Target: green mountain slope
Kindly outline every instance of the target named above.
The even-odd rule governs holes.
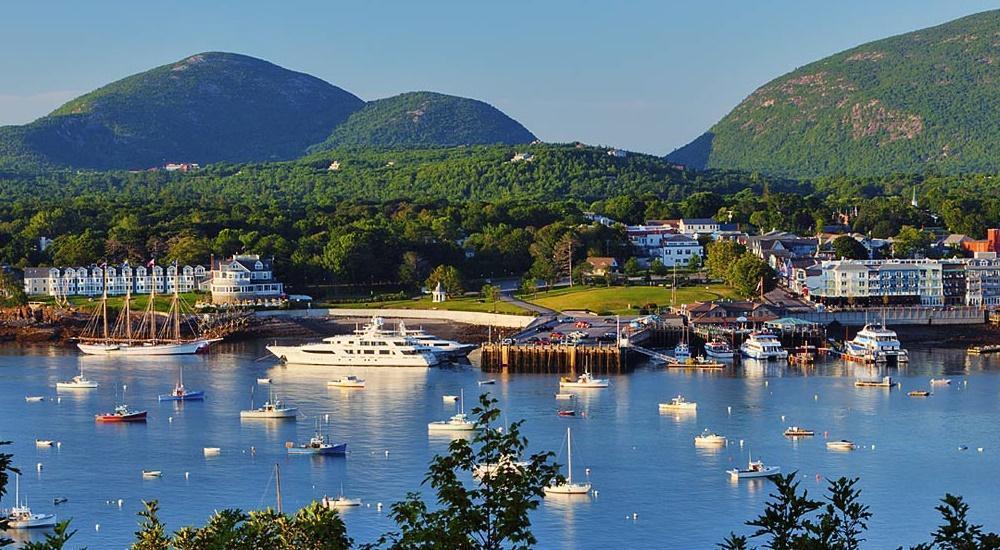
[[[350,116],[347,121],[337,127],[325,141],[313,147],[312,152],[340,147],[364,145],[386,148],[407,148],[483,144],[511,144],[528,143],[535,140],[535,136],[519,123],[487,103],[475,100],[431,92],[412,92],[370,102],[364,108]]]
[[[320,79],[244,55],[212,52],[199,54],[119,80],[69,102],[47,116],[25,126],[0,128],[0,156],[8,157],[7,164],[19,162],[91,168],[146,168],[170,162],[194,162],[205,164],[213,162],[288,159],[301,155],[308,146],[325,138],[333,128],[365,104],[361,99]]]
[[[1000,171],[1000,9],[959,19],[942,25],[868,43],[799,68],[760,87],[704,135],[667,156],[671,160],[693,167],[753,170],[791,176],[844,175],[880,175],[898,173]]]

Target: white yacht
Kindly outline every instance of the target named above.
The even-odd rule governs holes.
[[[752,332],[744,343],[740,347],[741,355],[749,358],[763,360],[783,360],[788,358],[788,352],[782,348],[780,341],[775,335],[763,332]]]
[[[55,514],[38,514],[31,511],[26,502],[21,503],[19,489],[19,482],[20,474],[15,474],[16,485],[15,494],[15,506],[8,510],[0,510],[0,516],[8,522],[8,529],[16,530],[53,527],[57,521]]]
[[[83,373],[83,367],[81,362],[80,374],[75,376],[70,380],[57,382],[56,386],[57,390],[91,389],[94,389],[98,387],[98,383],[86,378]]]
[[[341,378],[326,382],[328,387],[334,387],[349,388],[362,389],[367,385],[365,380],[353,375],[348,375]]]
[[[671,399],[671,401],[667,403],[659,403],[659,409],[661,412],[670,411],[696,411],[698,403],[687,401],[683,396],[679,395],[676,397]]]
[[[251,408],[247,410],[240,410],[240,419],[296,419],[298,415],[298,411],[297,407],[289,407],[279,400],[275,398],[272,392],[267,401],[260,408],[254,408],[253,403],[253,398],[251,398]]]
[[[284,362],[298,364],[337,366],[431,367],[439,362],[438,356],[426,347],[410,337],[402,336],[382,329],[383,321],[379,318],[373,318],[372,322],[353,334],[324,338],[322,342],[295,346],[269,345],[266,349]]]
[[[845,343],[844,352],[850,357],[867,361],[882,362],[893,360],[900,362],[908,362],[907,350],[903,349],[895,331],[888,329],[884,326],[865,325],[863,329],[857,333],[854,339]]]
[[[575,379],[571,377],[561,377],[559,384],[560,388],[606,388],[610,385],[608,379],[604,379],[594,378],[590,372],[584,372]]]
[[[447,420],[439,421],[435,421],[428,423],[428,432],[472,432],[478,429],[475,422],[471,421],[464,412],[464,389],[461,393],[460,406],[460,412]]]
[[[734,352],[729,343],[723,340],[713,340],[713,341],[706,343],[704,348],[706,356],[722,359],[730,359],[734,357]]]
[[[696,446],[705,446],[710,447],[725,446],[727,445],[727,441],[726,437],[715,433],[706,428],[703,432],[694,438],[694,442]]]
[[[435,354],[440,356],[454,359],[458,359],[466,357],[477,347],[472,344],[465,344],[452,340],[443,339],[428,333],[421,328],[417,329],[409,329],[402,320],[397,325],[396,334],[400,336],[410,338],[418,344],[425,346]]]

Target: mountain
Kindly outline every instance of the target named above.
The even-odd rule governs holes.
[[[324,141],[310,149],[314,152],[348,146],[373,146],[385,148],[408,148],[484,144],[512,144],[529,143],[537,139],[524,126],[490,105],[481,101],[431,92],[412,92],[370,102],[362,109],[353,114]]]
[[[0,156],[20,162],[99,169],[148,168],[170,162],[194,162],[204,164],[221,161],[282,160],[300,156],[308,146],[324,139],[336,125],[365,105],[363,101],[354,95],[313,76],[285,69],[266,61],[239,54],[212,52],[202,53],[119,80],[73,100],[29,125],[0,127]]]
[[[749,170],[794,177],[829,175],[871,176],[898,173],[1000,172],[1000,31],[1000,9],[962,18],[942,25],[868,43],[801,67],[760,87],[702,136],[668,155],[668,159],[691,167]]]

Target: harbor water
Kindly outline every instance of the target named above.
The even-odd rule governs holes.
[[[934,507],[945,493],[962,494],[971,506],[972,520],[997,531],[995,474],[1000,468],[1000,432],[996,428],[1000,388],[1000,356],[968,356],[957,350],[912,349],[910,366],[882,373],[830,359],[810,368],[754,364],[718,371],[665,370],[648,364],[627,375],[612,377],[609,389],[575,389],[578,417],[556,416],[570,402],[554,400],[559,378],[554,375],[495,375],[496,385],[478,386],[486,376],[475,368],[415,369],[282,366],[267,356],[262,343],[224,344],[201,356],[146,358],[86,357],[69,348],[0,348],[0,434],[22,472],[21,493],[35,512],[56,513],[78,530],[71,547],[126,548],[132,540],[143,500],[159,500],[162,519],[170,530],[205,522],[214,511],[230,507],[253,509],[275,505],[274,464],[280,465],[284,506],[289,512],[325,495],[361,498],[363,506],[341,511],[351,537],[358,543],[370,542],[394,527],[387,514],[390,505],[421,486],[430,458],[446,451],[450,436],[427,433],[427,422],[449,418],[459,406],[441,399],[465,391],[467,412],[483,390],[498,398],[507,421],[522,420],[531,450],[554,450],[565,464],[565,430],[573,427],[574,480],[590,479],[597,494],[581,497],[547,498],[531,518],[541,548],[710,548],[732,531],[748,533],[743,523],[760,513],[772,485],[766,480],[731,481],[724,470],[746,464],[748,453],[798,476],[813,497],[825,493],[825,478],[859,475],[862,498],[874,514],[864,547],[885,548],[925,541],[939,519]],[[308,441],[318,420],[335,442],[348,442],[347,457],[287,456],[285,444]],[[239,411],[263,402],[269,390],[301,412],[298,421],[240,421]],[[124,384],[127,404],[150,413],[146,424],[106,425],[95,423],[93,414],[112,410]],[[171,391],[182,365],[186,387],[207,392],[204,402],[160,403],[156,396]],[[899,389],[855,388],[855,377],[890,373],[903,384]],[[55,384],[82,369],[100,388],[56,393]],[[679,394],[699,404],[694,414],[660,414],[657,405]],[[706,427],[729,438],[729,446],[718,449],[695,448],[693,438]],[[367,379],[366,389],[327,388],[326,381],[351,373]],[[815,430],[817,436],[792,441],[781,434],[791,424]],[[828,451],[826,439],[851,439],[860,446],[853,452]],[[931,377],[950,377],[951,386],[928,386]],[[911,398],[906,391],[929,388],[931,397]],[[36,448],[35,439],[55,440],[59,446]],[[161,478],[143,479],[143,469],[163,471]],[[220,455],[205,457],[204,447],[220,447]],[[11,485],[1,507],[14,502]],[[25,402],[28,396],[46,396],[43,402]],[[272,378],[272,385],[256,384],[261,377]],[[9,533],[21,538],[42,534]],[[53,498],[69,499],[55,507]]]

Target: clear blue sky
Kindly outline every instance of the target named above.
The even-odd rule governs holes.
[[[821,2],[796,0],[588,1],[360,1],[157,1],[75,1],[5,2],[0,26],[0,124],[24,123],[44,114],[70,98],[113,80],[202,51],[228,51],[248,54],[322,78],[367,100],[414,90],[430,90],[482,99],[504,110],[546,141],[579,141],[663,154],[699,135],[758,86],[801,65],[860,43],[941,23],[965,15],[1000,7],[998,0],[848,0]]]

